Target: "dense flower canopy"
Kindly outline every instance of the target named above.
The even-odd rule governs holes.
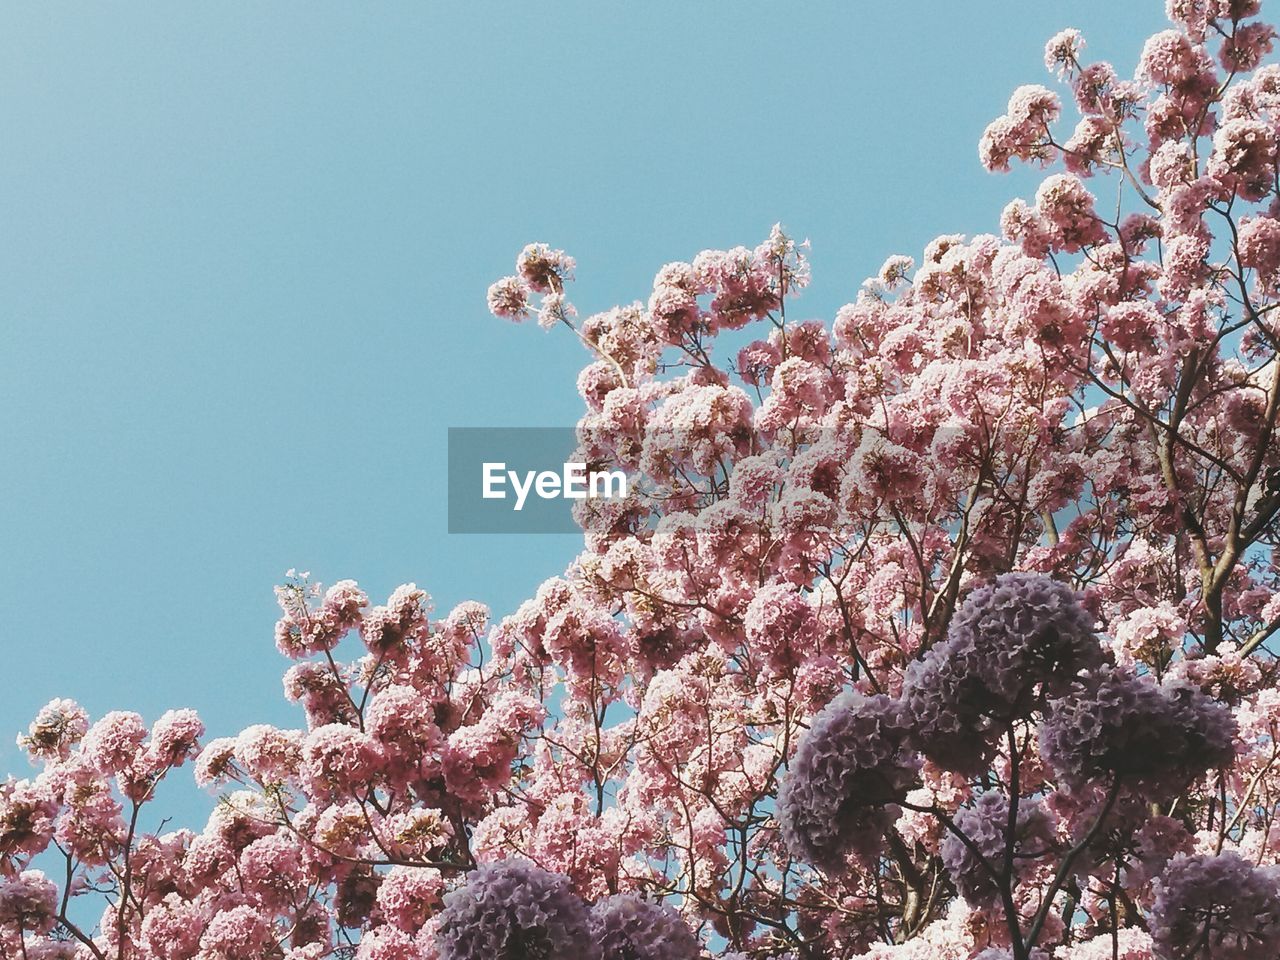
[[[1047,168],[1036,194],[1003,210],[1000,235],[939,236],[916,258],[892,255],[830,322],[796,318],[796,297],[810,279],[805,248],[777,226],[763,242],[665,264],[639,299],[580,318],[569,298],[577,263],[552,245],[531,243],[487,294],[493,314],[572,334],[588,354],[580,376],[582,455],[645,479],[625,500],[581,502],[582,553],[506,618],[472,601],[438,614],[424,589],[406,583],[380,604],[349,579],[325,588],[299,573],[278,588],[285,696],[300,709],[296,730],[260,725],[209,739],[193,712],[176,710],[152,722],[125,710],[92,719],[72,701],[52,701],[18,739],[36,770],[0,783],[0,956],[41,960],[504,960],[509,957],[942,960],[1219,960],[1274,956],[1280,948],[1280,688],[1275,644],[1280,625],[1280,72],[1257,0],[1168,0],[1170,28],[1146,39],[1132,78],[1085,56],[1085,37],[1069,29],[1049,40],[1044,59],[1067,93],[1023,85],[980,139],[979,160],[993,171],[1022,161]],[[155,786],[188,763],[219,803],[198,832],[164,822]]]

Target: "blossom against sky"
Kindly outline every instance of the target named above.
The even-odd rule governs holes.
[[[812,242],[815,283],[798,303],[805,316],[829,318],[892,251],[917,251],[939,232],[994,230],[1007,200],[1034,191],[1034,176],[993,177],[981,170],[974,144],[1017,84],[1044,78],[1043,41],[1067,25],[1081,28],[1094,56],[1132,67],[1135,40],[1164,24],[1161,3],[1075,2],[1067,9],[1000,1],[974,9],[935,0],[903,14],[890,5],[598,5],[385,4],[375,13],[338,4],[235,4],[180,11],[155,3],[110,10],[12,7],[0,12],[0,332],[0,565],[0,645],[11,682],[0,706],[0,764],[22,768],[11,738],[52,697],[74,697],[95,715],[125,705],[153,719],[172,706],[195,706],[215,735],[261,721],[295,722],[280,698],[272,587],[294,565],[329,583],[351,575],[381,597],[406,580],[427,588],[443,611],[472,595],[505,614],[573,557],[575,536],[449,537],[445,532],[445,428],[464,425],[573,425],[582,407],[573,385],[583,352],[562,329],[546,336],[492,321],[483,295],[529,237],[579,254],[575,299],[584,316],[649,289],[656,270],[671,258],[758,240],[776,220]]]

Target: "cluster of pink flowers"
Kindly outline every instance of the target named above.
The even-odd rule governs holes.
[[[547,330],[561,322],[571,325],[577,310],[565,299],[565,284],[573,278],[576,262],[562,250],[553,250],[545,244],[529,244],[521,252],[516,261],[517,274],[503,278],[491,285],[488,292],[489,309],[496,316],[519,322],[528,318],[532,309],[530,298],[534,293],[543,297],[537,314],[539,325]]]
[[[300,708],[296,730],[259,724],[210,741],[191,711],[172,711],[150,725],[130,711],[92,719],[72,701],[52,701],[17,739],[36,772],[0,782],[0,956],[47,960],[452,960],[577,956],[614,960],[1231,960],[1280,950],[1280,660],[1280,181],[1280,66],[1266,63],[1276,36],[1252,0],[1169,0],[1171,28],[1147,39],[1132,79],[1085,57],[1085,38],[1070,29],[1048,41],[1044,62],[1068,90],[1021,86],[981,139],[979,159],[994,171],[1027,161],[1047,168],[1036,195],[1007,205],[998,235],[941,235],[916,256],[892,255],[830,322],[796,318],[796,296],[808,282],[807,249],[776,226],[760,244],[703,252],[658,268],[651,290],[580,320],[566,296],[577,265],[564,251],[532,243],[488,293],[493,314],[570,330],[588,353],[579,379],[582,456],[643,478],[627,499],[581,505],[582,552],[508,617],[469,601],[438,617],[425,591],[408,583],[377,604],[351,579],[323,588],[301,573],[277,589],[285,697]],[[152,830],[157,784],[192,759],[196,781],[219,797],[203,828]]]

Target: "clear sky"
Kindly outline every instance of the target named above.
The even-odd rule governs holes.
[[[446,536],[445,431],[451,425],[571,425],[581,410],[573,380],[586,355],[567,333],[515,327],[487,316],[483,294],[531,239],[568,249],[580,262],[573,298],[584,314],[647,296],[656,268],[705,248],[759,243],[775,220],[813,243],[814,282],[791,315],[829,319],[891,252],[915,254],[937,233],[993,231],[1005,201],[1033,190],[1031,176],[990,177],[977,165],[976,140],[1019,82],[1046,82],[1042,43],[1063,26],[1083,29],[1091,56],[1113,58],[1125,74],[1163,16],[1161,0],[954,3],[582,2],[538,3],[7,4],[0,9],[0,654],[0,775],[26,771],[11,737],[52,696],[76,697],[95,715],[116,707],[140,710],[150,721],[169,706],[196,706],[216,736],[254,722],[301,723],[281,695],[272,587],[291,566],[327,582],[353,576],[380,601],[399,582],[416,581],[444,608],[471,597],[507,613],[574,555],[572,536]]]

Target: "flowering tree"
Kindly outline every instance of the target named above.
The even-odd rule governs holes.
[[[286,694],[306,714],[303,730],[259,726],[197,746],[204,729],[189,710],[167,714],[149,728],[131,712],[90,719],[71,701],[49,703],[20,740],[40,772],[0,786],[0,951],[5,957],[137,960],[434,960],[762,958],[912,960],[1223,960],[1280,956],[1280,689],[1271,641],[1280,630],[1280,66],[1262,65],[1276,35],[1251,0],[1169,0],[1170,29],[1147,39],[1134,80],[1084,58],[1084,39],[1068,30],[1049,41],[1045,62],[1068,86],[1080,121],[1065,137],[1057,93],[1021,86],[981,139],[980,159],[995,171],[1017,160],[1052,167],[1033,200],[1007,206],[1000,236],[936,238],[920,262],[896,255],[828,325],[786,317],[808,276],[804,249],[776,228],[760,247],[708,252],[661,268],[648,299],[579,320],[566,295],[575,264],[563,252],[532,244],[488,294],[495,315],[571,329],[591,355],[580,376],[584,457],[622,465],[646,482],[627,499],[580,504],[585,547],[566,572],[497,624],[474,602],[435,618],[425,592],[406,584],[377,606],[350,580],[323,589],[300,575],[278,589]],[[193,758],[198,782],[222,793],[203,831],[144,832],[156,783]]]

